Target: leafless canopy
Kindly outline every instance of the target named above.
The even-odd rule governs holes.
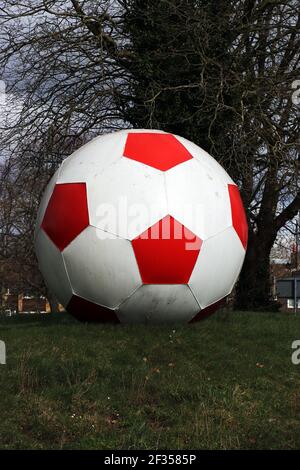
[[[44,185],[63,157],[93,135],[131,125],[129,110],[133,107],[136,84],[134,73],[139,64],[130,33],[124,26],[124,13],[128,13],[138,3],[133,0],[34,0],[22,1],[0,0],[0,75],[7,85],[6,106],[1,108],[0,124],[1,188],[2,205],[0,235],[4,247],[4,238],[16,232],[24,235],[24,219],[16,219],[15,211],[20,198],[28,203],[30,215],[27,219],[26,234],[31,230],[37,203]],[[189,119],[193,125],[206,116],[207,137],[211,153],[224,164],[233,177],[240,185],[250,224],[250,248],[264,244],[265,254],[269,254],[279,230],[283,228],[293,230],[291,222],[300,207],[299,102],[293,98],[295,81],[299,80],[300,46],[300,0],[232,0],[218,2],[221,20],[215,25],[210,23],[204,0],[194,0],[193,18],[189,17],[189,9],[182,8],[188,0],[159,0],[169,7],[178,10],[182,16],[182,25],[193,38],[187,45],[186,60],[196,57],[200,72],[198,79],[175,84],[175,80],[163,83],[153,78],[146,82],[143,101],[145,126],[156,127],[164,125],[159,117],[159,108],[168,92],[175,98],[183,90],[197,90],[201,99]],[[226,48],[231,66],[209,54],[212,36],[220,34],[226,29],[232,32]],[[176,50],[171,38],[167,48],[159,44],[154,47],[156,56],[161,59],[160,54],[182,54],[182,49]],[[221,119],[227,114],[231,116],[230,125]],[[162,21],[162,11],[157,10],[157,21]],[[23,221],[16,227],[11,218]],[[215,131],[223,125],[223,134]],[[155,17],[151,23],[155,29]]]

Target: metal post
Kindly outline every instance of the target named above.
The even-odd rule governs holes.
[[[295,239],[296,245],[295,262],[295,266],[297,272],[298,269],[299,257],[299,248],[300,242],[299,244],[300,232],[300,210],[298,214],[298,219],[296,219],[296,235]]]
[[[296,316],[297,310],[297,278],[295,275],[294,282],[294,312]]]

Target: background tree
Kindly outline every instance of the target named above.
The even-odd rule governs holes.
[[[122,73],[112,56],[110,43],[117,34],[116,28],[111,28],[115,18],[107,13],[109,1],[89,2],[88,19],[84,18],[79,2],[30,0],[26,2],[0,1],[0,76],[6,83],[6,105],[0,107],[0,210],[0,264],[5,267],[1,282],[11,278],[7,269],[8,264],[18,273],[18,285],[21,290],[25,284],[45,294],[45,288],[39,275],[33,248],[33,238],[34,224],[38,205],[45,186],[64,157],[96,134],[116,129],[122,125],[112,97],[117,93]],[[98,33],[98,21],[108,33]],[[46,295],[51,302],[51,293]]]
[[[298,79],[299,57],[299,0],[239,0],[235,1],[189,0],[126,0],[94,2],[90,0],[30,0],[24,4],[0,0],[1,23],[0,36],[0,73],[7,83],[7,91],[14,97],[18,112],[2,125],[0,148],[7,156],[2,174],[2,182],[10,173],[13,179],[34,167],[34,174],[50,176],[61,160],[82,142],[99,133],[128,126],[158,128],[177,133],[196,142],[221,162],[240,187],[249,222],[249,247],[237,291],[237,307],[242,308],[266,308],[269,304],[269,253],[280,229],[287,226],[300,208],[299,177],[299,109],[291,100],[293,80]]]
[[[236,307],[242,309],[264,309],[270,306],[269,262],[270,252],[279,231],[291,221],[300,208],[299,141],[299,109],[291,100],[293,80],[298,77],[300,53],[300,1],[267,1],[245,0],[241,1],[179,0],[154,2],[137,0],[125,1],[124,27],[129,37],[131,58],[126,65],[132,76],[130,87],[131,101],[125,96],[123,102],[124,117],[136,127],[153,127],[177,133],[197,143],[220,161],[240,187],[248,217],[249,227],[249,239],[248,250],[236,292]]]
[[[18,294],[34,294],[38,296],[46,294],[46,289],[43,283],[37,267],[37,261],[34,252],[32,240],[32,230],[35,220],[36,212],[41,190],[43,190],[45,183],[45,176],[37,180],[31,170],[30,172],[15,173],[15,179],[11,173],[2,181],[1,188],[0,211],[0,244],[1,248],[0,267],[0,289],[1,293],[5,292],[8,288]]]

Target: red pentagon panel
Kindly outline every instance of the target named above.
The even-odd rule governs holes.
[[[177,165],[193,158],[186,148],[171,134],[153,133],[129,133],[127,137],[126,143],[123,155],[128,158],[150,166],[162,171],[165,171],[170,169]]]
[[[68,183],[64,184],[56,184],[45,213],[41,226],[53,242],[61,251],[80,233],[89,225],[89,219],[87,201],[86,187],[85,183]]]
[[[198,237],[172,217],[168,215],[155,224],[133,240],[132,244],[135,254],[143,283],[148,284],[186,284],[189,280],[201,248],[202,242]]]
[[[232,222],[233,226],[235,229],[245,249],[246,249],[247,245],[248,237],[248,227],[247,220],[241,197],[239,191],[238,187],[235,185],[229,184],[228,187],[229,194],[231,206]]]
[[[221,307],[225,306],[227,297],[224,297],[224,298],[214,303],[198,312],[192,319],[189,323],[193,323],[204,319],[210,316]]]
[[[119,323],[119,319],[113,310],[96,304],[87,300],[76,295],[73,295],[66,308],[68,312],[80,321],[85,321],[109,323]]]

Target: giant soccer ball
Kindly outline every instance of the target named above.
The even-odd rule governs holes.
[[[35,246],[40,269],[47,285],[67,311],[83,321],[142,322],[189,322],[201,319],[214,311],[231,292],[241,269],[247,244],[247,223],[238,188],[221,166],[208,154],[190,141],[176,135],[154,130],[124,130],[96,138],[65,159],[48,184],[39,208],[35,233]]]

